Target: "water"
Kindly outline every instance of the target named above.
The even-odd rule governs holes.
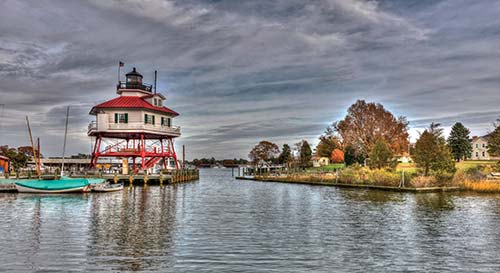
[[[230,170],[202,170],[200,182],[163,187],[135,188],[131,191],[103,194],[43,196],[22,194],[0,194],[0,272],[115,272],[138,271],[163,272],[424,272],[500,272],[500,195],[442,194],[408,194],[302,185],[233,181]]]

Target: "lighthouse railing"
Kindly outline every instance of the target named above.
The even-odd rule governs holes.
[[[141,122],[132,122],[128,123],[112,123],[108,124],[106,128],[102,128],[106,131],[118,131],[122,130],[126,131],[131,130],[145,130],[163,133],[169,133],[173,134],[180,135],[181,130],[181,126],[173,126],[169,127],[167,126],[162,126],[158,124],[152,125],[154,124],[145,124]],[[89,132],[93,131],[97,131],[97,127],[95,121],[94,121],[89,124],[88,130]],[[103,129],[99,128],[99,132]]]

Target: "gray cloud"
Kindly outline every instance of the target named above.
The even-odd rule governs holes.
[[[0,141],[14,146],[27,144],[24,116],[31,116],[35,133],[42,138],[44,154],[59,155],[61,148],[65,106],[72,105],[71,118],[70,153],[88,152],[90,144],[85,128],[92,117],[87,114],[93,104],[115,97],[116,67],[118,60],[125,61],[129,70],[134,64],[150,82],[155,68],[160,72],[159,90],[166,90],[168,106],[182,113],[174,122],[183,127],[183,135],[177,144],[186,144],[189,158],[205,156],[226,157],[245,157],[250,147],[261,139],[292,144],[303,138],[314,141],[329,123],[344,116],[346,108],[358,98],[381,102],[397,115],[406,115],[411,122],[412,134],[432,121],[440,122],[449,127],[454,121],[462,121],[476,134],[485,134],[498,114],[500,73],[498,45],[500,41],[500,4],[495,1],[468,1],[460,0],[426,1],[299,0],[257,1],[160,0],[148,1],[7,1],[0,2],[0,104],[6,104],[0,135]]]

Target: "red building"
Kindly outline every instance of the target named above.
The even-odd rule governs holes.
[[[0,174],[7,173],[9,170],[9,165],[10,159],[7,157],[0,155]]]
[[[90,168],[95,167],[99,159],[103,157],[123,158],[123,173],[128,174],[128,164],[131,163],[134,173],[147,170],[151,168],[163,159],[163,168],[167,168],[171,159],[177,169],[179,166],[174,147],[174,138],[181,136],[180,127],[173,125],[173,119],[180,114],[164,106],[165,96],[156,92],[155,88],[142,82],[143,76],[134,69],[126,75],[126,81],[117,83],[117,91],[118,97],[94,106],[89,113],[96,116],[96,120],[89,125],[88,135],[95,138],[90,166]]]

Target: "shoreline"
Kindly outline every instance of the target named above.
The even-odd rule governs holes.
[[[456,187],[421,187],[423,188],[404,187],[384,186],[378,185],[356,184],[333,183],[329,182],[314,181],[292,180],[285,180],[277,178],[261,178],[236,176],[235,179],[240,180],[263,182],[279,183],[300,184],[308,185],[327,186],[339,187],[350,188],[357,188],[388,191],[399,192],[427,193],[440,192],[463,191],[463,189]]]

